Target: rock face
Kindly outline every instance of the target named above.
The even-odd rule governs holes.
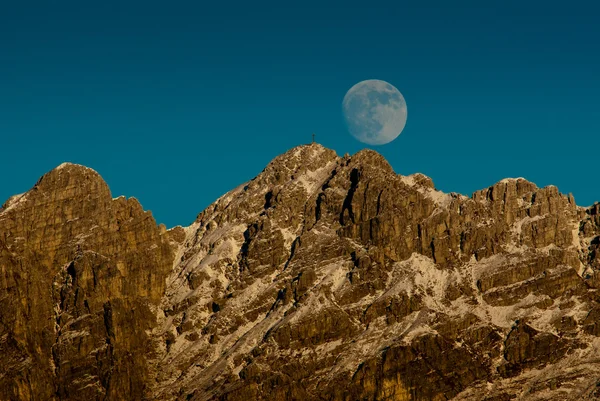
[[[199,215],[192,226],[165,231],[132,199],[112,199],[106,185],[95,172],[80,166],[64,165],[47,174],[26,194],[9,199],[0,212],[0,356],[0,393],[7,399],[308,400],[543,400],[600,399],[600,204],[584,209],[554,187],[539,188],[524,179],[507,179],[468,197],[436,191],[431,179],[422,175],[398,176],[380,154],[367,150],[343,158],[317,144],[297,147],[273,160],[258,177],[223,196]]]
[[[23,195],[11,198],[0,211],[0,356],[0,398],[13,400],[90,399],[122,399],[124,394],[131,394],[130,399],[142,399],[149,384],[148,361],[154,351],[147,333],[156,325],[156,308],[165,292],[165,281],[171,269],[174,249],[165,235],[161,233],[150,213],[144,211],[135,199],[112,199],[108,187],[95,171],[81,166],[64,164],[42,177],[32,190]]]

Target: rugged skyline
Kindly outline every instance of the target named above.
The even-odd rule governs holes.
[[[437,191],[431,179],[423,175],[399,176],[381,155],[369,149],[341,157],[318,144],[296,147],[275,158],[257,177],[220,197],[199,215],[192,225],[165,230],[134,198],[113,198],[105,182],[93,169],[65,163],[46,174],[24,195],[11,198],[0,212],[0,352],[0,392],[10,399],[89,400],[102,399],[203,400],[428,400],[451,399],[595,400],[599,397],[600,334],[598,297],[600,261],[600,203],[585,209],[553,186],[541,188],[523,179],[505,179],[468,197]]]
[[[573,193],[579,204],[588,205],[600,199],[599,191],[589,184],[589,176],[598,168],[592,149],[600,129],[597,95],[600,91],[599,5],[592,1],[464,1],[459,4],[438,0],[427,2],[304,2],[296,4],[276,2],[203,2],[109,1],[94,3],[68,0],[59,2],[3,2],[0,19],[0,199],[28,190],[39,176],[65,161],[86,165],[100,172],[116,195],[134,194],[162,222],[169,226],[190,224],[198,212],[227,190],[251,179],[275,156],[294,146],[309,142],[314,131],[319,142],[340,152],[354,154],[363,147],[348,134],[342,118],[342,99],[347,90],[358,81],[377,78],[394,84],[405,97],[411,114],[401,138],[377,149],[399,173],[407,175],[419,172],[434,177],[440,189],[468,194],[506,177],[523,177],[542,186],[554,183],[563,193]],[[178,198],[178,208],[171,207],[172,198]]]

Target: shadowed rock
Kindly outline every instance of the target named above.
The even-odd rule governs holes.
[[[274,159],[258,177],[223,196],[199,215],[191,227],[165,230],[134,199],[112,198],[104,181],[89,168],[66,164],[47,174],[26,194],[9,199],[0,212],[0,260],[3,274],[0,283],[0,350],[5,355],[0,372],[0,392],[9,399],[380,400],[500,399],[594,399],[600,344],[598,288],[600,222],[598,204],[584,210],[555,187],[540,188],[523,179],[506,179],[469,197],[438,192],[431,179],[421,174],[398,176],[383,157],[370,149],[343,158],[318,144],[297,147]]]

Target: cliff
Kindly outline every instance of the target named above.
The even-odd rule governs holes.
[[[600,398],[600,309],[597,289],[600,285],[600,206],[582,208],[555,187],[539,188],[524,179],[506,179],[469,197],[439,192],[426,175],[398,176],[382,156],[368,149],[343,158],[318,143],[295,148],[273,160],[258,177],[226,194],[202,212],[190,227],[165,230],[133,199],[112,199],[107,186],[94,171],[77,165],[62,165],[46,175],[26,194],[9,199],[0,212],[0,352],[0,392],[7,399],[309,400],[592,399]]]

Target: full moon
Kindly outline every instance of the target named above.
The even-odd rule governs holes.
[[[407,107],[404,98],[398,89],[385,81],[377,80],[365,80],[351,87],[344,97],[342,105],[344,117],[350,133],[361,142],[372,145],[382,145],[390,142],[397,138],[405,127],[407,116]]]

